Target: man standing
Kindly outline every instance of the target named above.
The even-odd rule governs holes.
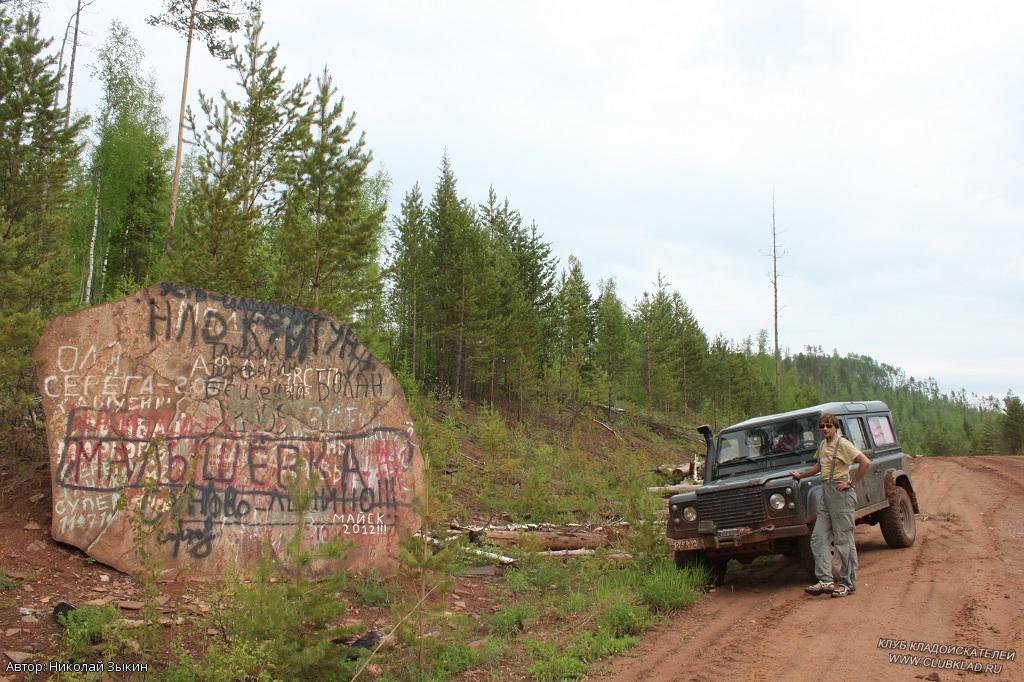
[[[811,537],[811,547],[815,562],[815,572],[819,582],[804,589],[808,594],[819,595],[828,592],[834,597],[844,597],[854,593],[856,588],[857,557],[854,536],[854,512],[857,500],[855,486],[869,471],[870,460],[839,432],[839,420],[833,415],[825,412],[819,420],[819,426],[826,438],[819,444],[816,455],[818,461],[811,469],[804,471],[791,471],[790,475],[798,480],[822,472],[822,490],[817,502],[817,517]],[[833,582],[830,544],[834,546],[841,563],[840,581],[838,585]],[[855,462],[859,465],[855,479],[850,480],[850,467]]]

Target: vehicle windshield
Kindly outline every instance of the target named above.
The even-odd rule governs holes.
[[[718,464],[768,457],[816,448],[816,418],[810,416],[802,418],[761,425],[744,430],[728,432],[720,435],[718,445]]]

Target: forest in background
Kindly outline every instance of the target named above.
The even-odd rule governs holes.
[[[173,92],[180,84],[155,82],[143,73],[144,51],[122,23],[110,25],[90,76],[102,85],[103,99],[97,111],[79,112],[71,106],[69,55],[39,34],[38,18],[16,3],[0,3],[0,418],[2,448],[24,452],[34,439],[40,415],[30,355],[48,317],[116,298],[157,281],[174,281],[225,293],[311,307],[350,321],[363,340],[399,374],[405,384],[428,393],[496,406],[518,421],[557,411],[568,429],[588,406],[615,406],[683,424],[712,423],[717,429],[747,417],[833,400],[882,399],[893,409],[906,451],[929,454],[1021,453],[1024,443],[1024,409],[1019,398],[942,393],[933,378],[917,379],[872,358],[809,347],[781,358],[780,389],[766,329],[741,341],[707,335],[681,294],[655,272],[651,289],[633,302],[622,301],[613,279],[590,283],[577,258],[559,264],[538,225],[526,219],[494,189],[476,200],[460,195],[453,160],[444,154],[431,188],[409,187],[398,207],[387,206],[391,183],[385,171],[371,172],[372,154],[327,69],[289,83],[256,12],[245,22],[212,23],[206,43],[216,42],[238,86],[230,93],[189,95],[186,137],[192,144],[182,168],[176,213],[170,223],[175,134],[163,114],[162,91]]]

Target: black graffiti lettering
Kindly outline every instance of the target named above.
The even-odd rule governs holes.
[[[270,502],[266,511],[273,511],[276,503],[278,507],[278,511],[294,512],[296,510],[289,495],[281,493],[272,492]]]
[[[204,315],[202,330],[202,336],[205,343],[210,344],[220,341],[227,335],[228,328],[226,319],[217,310],[208,309]],[[214,330],[214,322],[218,328]]]
[[[316,475],[320,481],[331,484],[330,474],[328,470],[325,466],[325,460],[328,455],[323,443],[314,441],[309,444],[308,451],[308,475],[311,480]]]
[[[153,342],[156,338],[157,332],[156,322],[159,321],[164,321],[164,339],[169,341],[170,335],[170,301],[164,300],[165,315],[157,315],[157,304],[155,298],[149,298],[149,340]]]
[[[293,445],[281,443],[276,447],[277,485],[281,488],[287,488],[287,482],[284,478],[285,473],[290,471],[294,477],[297,472],[299,448]],[[285,452],[291,453],[291,463],[285,464]]]
[[[397,484],[395,476],[378,480],[378,489],[377,494],[378,506],[391,507],[393,508],[398,506],[397,491],[396,493]]]
[[[190,324],[189,347],[195,346],[195,341],[197,324],[195,307],[191,304],[185,303],[179,312],[179,316],[178,327],[176,333],[175,340],[180,342],[184,333],[186,323]]]
[[[324,351],[328,355],[334,351],[342,341],[343,337],[348,334],[348,327],[343,323],[336,324],[333,320],[327,320],[331,330],[334,334],[334,338]],[[339,350],[339,357],[341,356],[341,352]]]
[[[323,317],[317,316],[313,318],[313,354],[315,355],[320,352],[320,339],[319,334],[321,325],[323,321]]]
[[[332,487],[322,486],[313,499],[312,511],[328,511],[328,508],[336,514],[338,510],[339,492]],[[344,512],[344,501],[342,498],[342,509]]]
[[[242,326],[242,338],[241,349],[249,349],[249,343],[252,342],[254,351],[262,353],[265,349],[260,345],[259,338],[253,327],[257,322],[262,321],[263,315],[257,312],[246,311],[243,313]]]
[[[113,448],[113,455],[110,461],[107,479],[107,485],[110,485],[115,464],[123,468],[125,475],[125,480],[130,483],[134,468],[131,461],[131,455],[127,444],[123,442],[115,442]]]
[[[161,540],[165,543],[173,543],[171,556],[177,559],[182,543],[186,545],[191,556],[198,559],[206,558],[211,554],[213,541],[217,537],[213,530],[213,520],[211,516],[205,516],[202,529],[188,529],[184,528],[182,519],[177,522],[177,531],[167,533]]]
[[[213,481],[230,481],[234,480],[237,468],[238,459],[238,455],[241,448],[241,443],[237,441],[221,442],[217,448],[218,451],[217,472],[211,472],[209,467],[210,461],[210,451],[213,447],[209,441],[203,443],[203,459],[202,476],[204,480]],[[225,450],[231,450],[230,465],[230,471],[225,473]]]
[[[375,506],[375,495],[373,489],[369,488],[363,488],[359,495],[359,507],[361,512],[370,512]]]
[[[288,324],[285,328],[285,359],[290,358],[294,355],[297,355],[297,359],[300,363],[304,361],[307,353],[307,327],[305,321],[299,321],[295,319],[290,319]]]
[[[342,457],[342,491],[350,489],[355,491],[355,487],[349,484],[351,476],[354,472],[358,478],[360,488],[365,488],[367,485],[360,469],[353,445],[350,443],[346,443]]]
[[[251,512],[251,505],[245,499],[239,499],[239,494],[237,490],[230,486],[224,491],[224,503],[223,508],[224,516],[238,518],[246,516]]]
[[[252,442],[248,452],[247,460],[249,475],[249,480],[255,484],[261,486],[265,484],[265,480],[262,473],[269,465],[265,461],[261,462],[257,461],[257,455],[266,455],[266,442],[262,440]],[[256,472],[260,472],[258,476]]]
[[[323,377],[326,375],[329,377],[329,370],[320,368],[315,371],[316,393],[317,397],[320,401],[324,401],[330,396],[331,388],[330,382],[334,381],[332,376],[325,381]]]

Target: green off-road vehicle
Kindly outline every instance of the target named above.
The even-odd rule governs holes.
[[[723,582],[728,561],[734,558],[746,563],[759,556],[777,554],[798,557],[805,572],[813,578],[813,559],[810,549],[810,535],[816,516],[816,502],[821,493],[821,474],[798,480],[788,474],[793,470],[805,470],[814,465],[817,445],[824,437],[817,424],[822,413],[832,413],[840,420],[842,434],[871,460],[870,470],[857,486],[856,523],[878,524],[889,547],[910,547],[916,537],[915,514],[919,507],[909,474],[904,470],[904,456],[894,430],[890,410],[882,401],[828,403],[800,410],[750,419],[722,430],[715,445],[711,428],[705,425],[698,429],[708,443],[703,485],[670,498],[666,540],[680,568],[703,562],[710,568],[716,585]]]

